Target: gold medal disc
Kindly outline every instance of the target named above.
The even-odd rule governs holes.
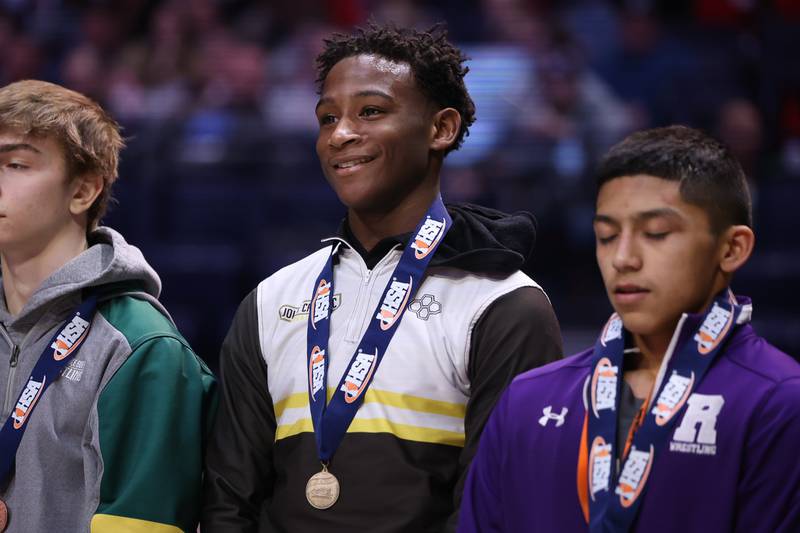
[[[306,497],[311,506],[318,509],[327,509],[334,505],[338,499],[340,492],[340,487],[337,478],[332,474],[323,465],[323,470],[313,475],[307,483],[306,490]]]
[[[6,505],[4,501],[0,498],[0,532],[5,531],[8,521],[8,510]]]

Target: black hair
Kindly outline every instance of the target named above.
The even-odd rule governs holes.
[[[597,190],[610,180],[624,176],[648,175],[680,183],[680,193],[684,201],[702,208],[708,213],[711,229],[716,235],[733,225],[746,225],[752,228],[752,214],[751,199],[744,171],[727,147],[699,130],[683,126],[672,126],[641,131],[633,134],[611,148],[601,162],[596,176]]]
[[[438,24],[426,31],[397,27],[391,24],[383,25],[370,21],[365,28],[357,28],[354,34],[337,33],[324,40],[324,50],[316,57],[318,91],[320,92],[329,72],[337,63],[346,58],[364,54],[372,54],[397,62],[407,63],[410,67],[417,85],[426,97],[443,108],[451,107],[457,110],[461,117],[461,126],[455,141],[444,153],[460,148],[465,136],[469,134],[469,126],[475,121],[475,107],[464,83],[464,77],[470,69],[462,64],[468,59],[462,52],[447,40],[447,33],[443,25]]]

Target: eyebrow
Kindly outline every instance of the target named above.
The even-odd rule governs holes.
[[[680,218],[680,214],[672,208],[658,208],[638,213],[637,213],[634,218],[639,221],[645,221],[660,217],[671,218]],[[605,223],[614,225],[619,224],[617,220],[607,215],[600,214],[596,214],[593,219],[593,222],[598,223]]]
[[[41,154],[42,152],[34,146],[30,144],[26,143],[12,143],[8,144],[4,144],[0,145],[0,153],[7,153],[20,150],[25,151],[29,151],[37,154]]]
[[[352,96],[356,97],[361,97],[376,96],[390,101],[394,100],[392,96],[382,91],[378,90],[365,90],[357,92]],[[316,105],[315,110],[319,108],[322,104],[328,104],[333,102],[333,99],[329,97],[322,97]]]

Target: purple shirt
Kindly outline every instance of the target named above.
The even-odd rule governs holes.
[[[655,459],[633,530],[641,532],[800,532],[800,365],[756,335],[749,324],[738,328],[687,403],[662,453]],[[583,401],[583,388],[591,369],[592,349],[520,375],[511,384],[487,422],[464,489],[458,532],[547,532],[588,531],[577,489],[579,449],[586,410]]]

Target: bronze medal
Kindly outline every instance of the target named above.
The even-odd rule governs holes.
[[[0,498],[0,532],[5,531],[8,521],[8,510],[6,505],[4,501]]]
[[[323,465],[323,470],[313,475],[307,483],[306,490],[306,497],[311,506],[317,509],[327,509],[334,505],[338,499],[340,492],[340,488],[339,483],[336,477],[328,471],[327,466]]]

